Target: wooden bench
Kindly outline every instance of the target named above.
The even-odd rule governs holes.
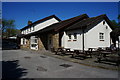
[[[69,49],[71,48],[64,48],[60,47],[59,49],[58,47],[55,53],[56,54],[63,54],[70,53],[70,54],[74,52]]]
[[[64,48],[60,47],[56,49],[58,50],[54,53],[57,54],[59,53],[60,54],[65,54],[65,52]]]
[[[73,58],[77,56],[80,56],[85,58],[89,55],[91,58],[91,53],[89,53],[89,51],[82,52],[84,51],[80,50],[74,50],[72,56]]]
[[[107,61],[116,63],[116,65],[119,65],[120,63],[119,64],[120,60],[120,56],[116,54],[116,55],[112,55],[110,54],[115,54],[114,52],[108,51],[99,51],[99,56],[98,54],[97,61],[99,62],[103,61]]]

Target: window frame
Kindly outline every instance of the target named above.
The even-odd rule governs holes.
[[[99,39],[100,41],[104,41],[105,37],[105,36],[103,32],[100,32],[99,35]]]
[[[72,37],[72,35],[70,34],[68,34],[68,41],[71,41]]]
[[[73,36],[73,38],[74,36],[73,41],[77,41],[77,33],[74,33]]]

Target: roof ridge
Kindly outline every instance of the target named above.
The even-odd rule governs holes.
[[[61,21],[61,19],[59,19],[56,15],[52,14],[54,15],[51,15],[47,17],[45,17],[34,22],[29,25],[26,26],[21,29],[22,30],[27,28],[28,27],[33,25],[34,24],[47,20],[54,17],[55,18],[59,21]]]
[[[57,27],[55,30],[56,31],[64,27],[77,21],[83,18],[84,20],[84,17],[88,18],[86,17],[90,18],[89,17],[87,14],[83,14],[72,18],[61,21],[61,22],[70,21],[71,21],[68,25],[68,23],[61,27],[60,25],[58,29]],[[75,20],[74,21],[74,19],[75,19]],[[59,23],[60,23],[60,22],[59,21]]]

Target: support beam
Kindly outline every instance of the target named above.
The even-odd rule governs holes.
[[[82,45],[83,48],[83,53],[84,51],[84,29],[81,31],[83,31],[82,38],[83,47]]]

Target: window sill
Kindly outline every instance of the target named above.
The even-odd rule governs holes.
[[[71,40],[68,40],[69,43]]]
[[[72,41],[76,41],[78,40],[74,40]]]
[[[105,40],[101,40],[99,41],[103,41]]]

